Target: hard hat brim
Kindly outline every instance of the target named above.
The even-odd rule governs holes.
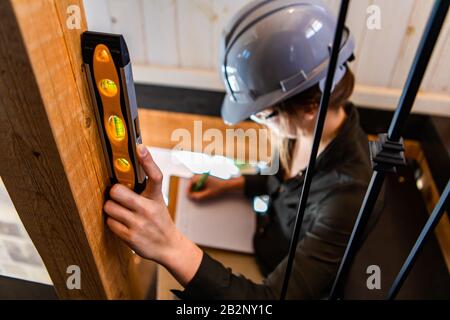
[[[323,91],[324,84],[327,68],[314,77],[312,81],[306,83],[292,90],[286,92],[281,89],[275,91],[269,94],[259,97],[255,100],[244,103],[234,101],[229,93],[227,93],[222,104],[221,115],[225,123],[232,125],[236,124],[249,118],[250,116],[255,114],[279,103],[293,96],[306,90],[316,84],[319,84],[321,90]],[[346,67],[338,67],[335,72],[332,90],[333,91],[338,82],[342,79],[346,72]]]
[[[284,99],[280,95],[278,91],[276,92],[279,94],[272,94],[265,96],[259,98],[254,101],[251,101],[247,103],[236,102],[232,100],[232,97],[227,93],[222,104],[221,114],[223,119],[225,123],[232,125],[236,124],[247,119],[252,115],[265,109],[282,101]]]

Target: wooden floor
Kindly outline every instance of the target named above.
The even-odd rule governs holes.
[[[225,139],[227,136],[227,130],[243,129],[245,133],[248,130],[259,130],[264,128],[256,123],[248,121],[235,126],[227,126],[221,118],[194,114],[178,113],[168,111],[164,111],[145,109],[139,109],[139,117],[144,145],[171,149],[180,144],[180,141],[174,133],[179,133],[183,130],[190,133],[191,139],[182,143],[182,147],[189,150],[197,145],[204,147],[199,150],[201,153],[209,142],[206,136],[208,130],[218,130]],[[233,155],[238,155],[237,150],[245,150],[244,155],[248,160],[250,143],[257,143],[259,152],[261,136],[257,134],[257,139],[253,142],[249,138],[241,139],[236,138],[233,145],[223,143],[215,150],[216,154],[224,155],[233,150]],[[258,160],[267,161],[267,158],[262,158],[258,157]],[[270,140],[268,140],[267,149],[270,150]],[[201,127],[200,134],[197,134],[199,126]],[[266,155],[271,156],[270,151]],[[209,131],[210,133],[215,131]]]

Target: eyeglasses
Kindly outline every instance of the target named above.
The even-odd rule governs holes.
[[[265,110],[257,113],[251,116],[251,119],[257,122],[266,122],[266,121],[279,115],[279,111],[278,110],[268,109],[270,110]]]

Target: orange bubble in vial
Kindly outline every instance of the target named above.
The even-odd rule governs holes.
[[[102,79],[99,84],[99,89],[102,94],[108,97],[112,97],[116,95],[118,90],[117,86],[115,82],[109,79]]]
[[[109,117],[108,121],[109,137],[117,141],[121,141],[125,138],[126,134],[125,126],[123,121],[120,117],[116,115],[113,115]]]
[[[131,170],[131,166],[128,160],[127,160],[123,158],[119,158],[115,161],[115,165],[116,169],[122,172],[128,172]]]

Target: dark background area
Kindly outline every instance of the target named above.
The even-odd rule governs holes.
[[[439,192],[443,191],[450,176],[450,119],[447,118],[413,114],[409,118],[402,137],[420,142]],[[220,117],[220,107],[225,93],[219,92],[136,84],[136,90],[138,101],[138,106],[142,108],[214,116]],[[57,299],[53,287],[0,276],[0,299]],[[373,109],[357,106],[360,114],[361,125],[367,134],[375,134],[387,132],[393,112]],[[397,188],[399,199],[410,199],[408,207],[425,208],[423,199],[417,196],[417,190],[413,179],[408,179],[409,186]],[[401,219],[408,219],[408,224],[417,226],[415,232],[408,232],[409,243],[413,244],[427,216],[426,210],[422,213],[408,216],[407,211]],[[448,274],[443,266],[442,256],[427,263],[421,262],[419,257],[417,265],[433,269],[433,265],[443,278],[444,282],[448,280]],[[436,239],[433,237],[426,246],[437,255],[439,255]],[[449,295],[443,298],[450,299]],[[414,273],[420,273],[419,269]]]

